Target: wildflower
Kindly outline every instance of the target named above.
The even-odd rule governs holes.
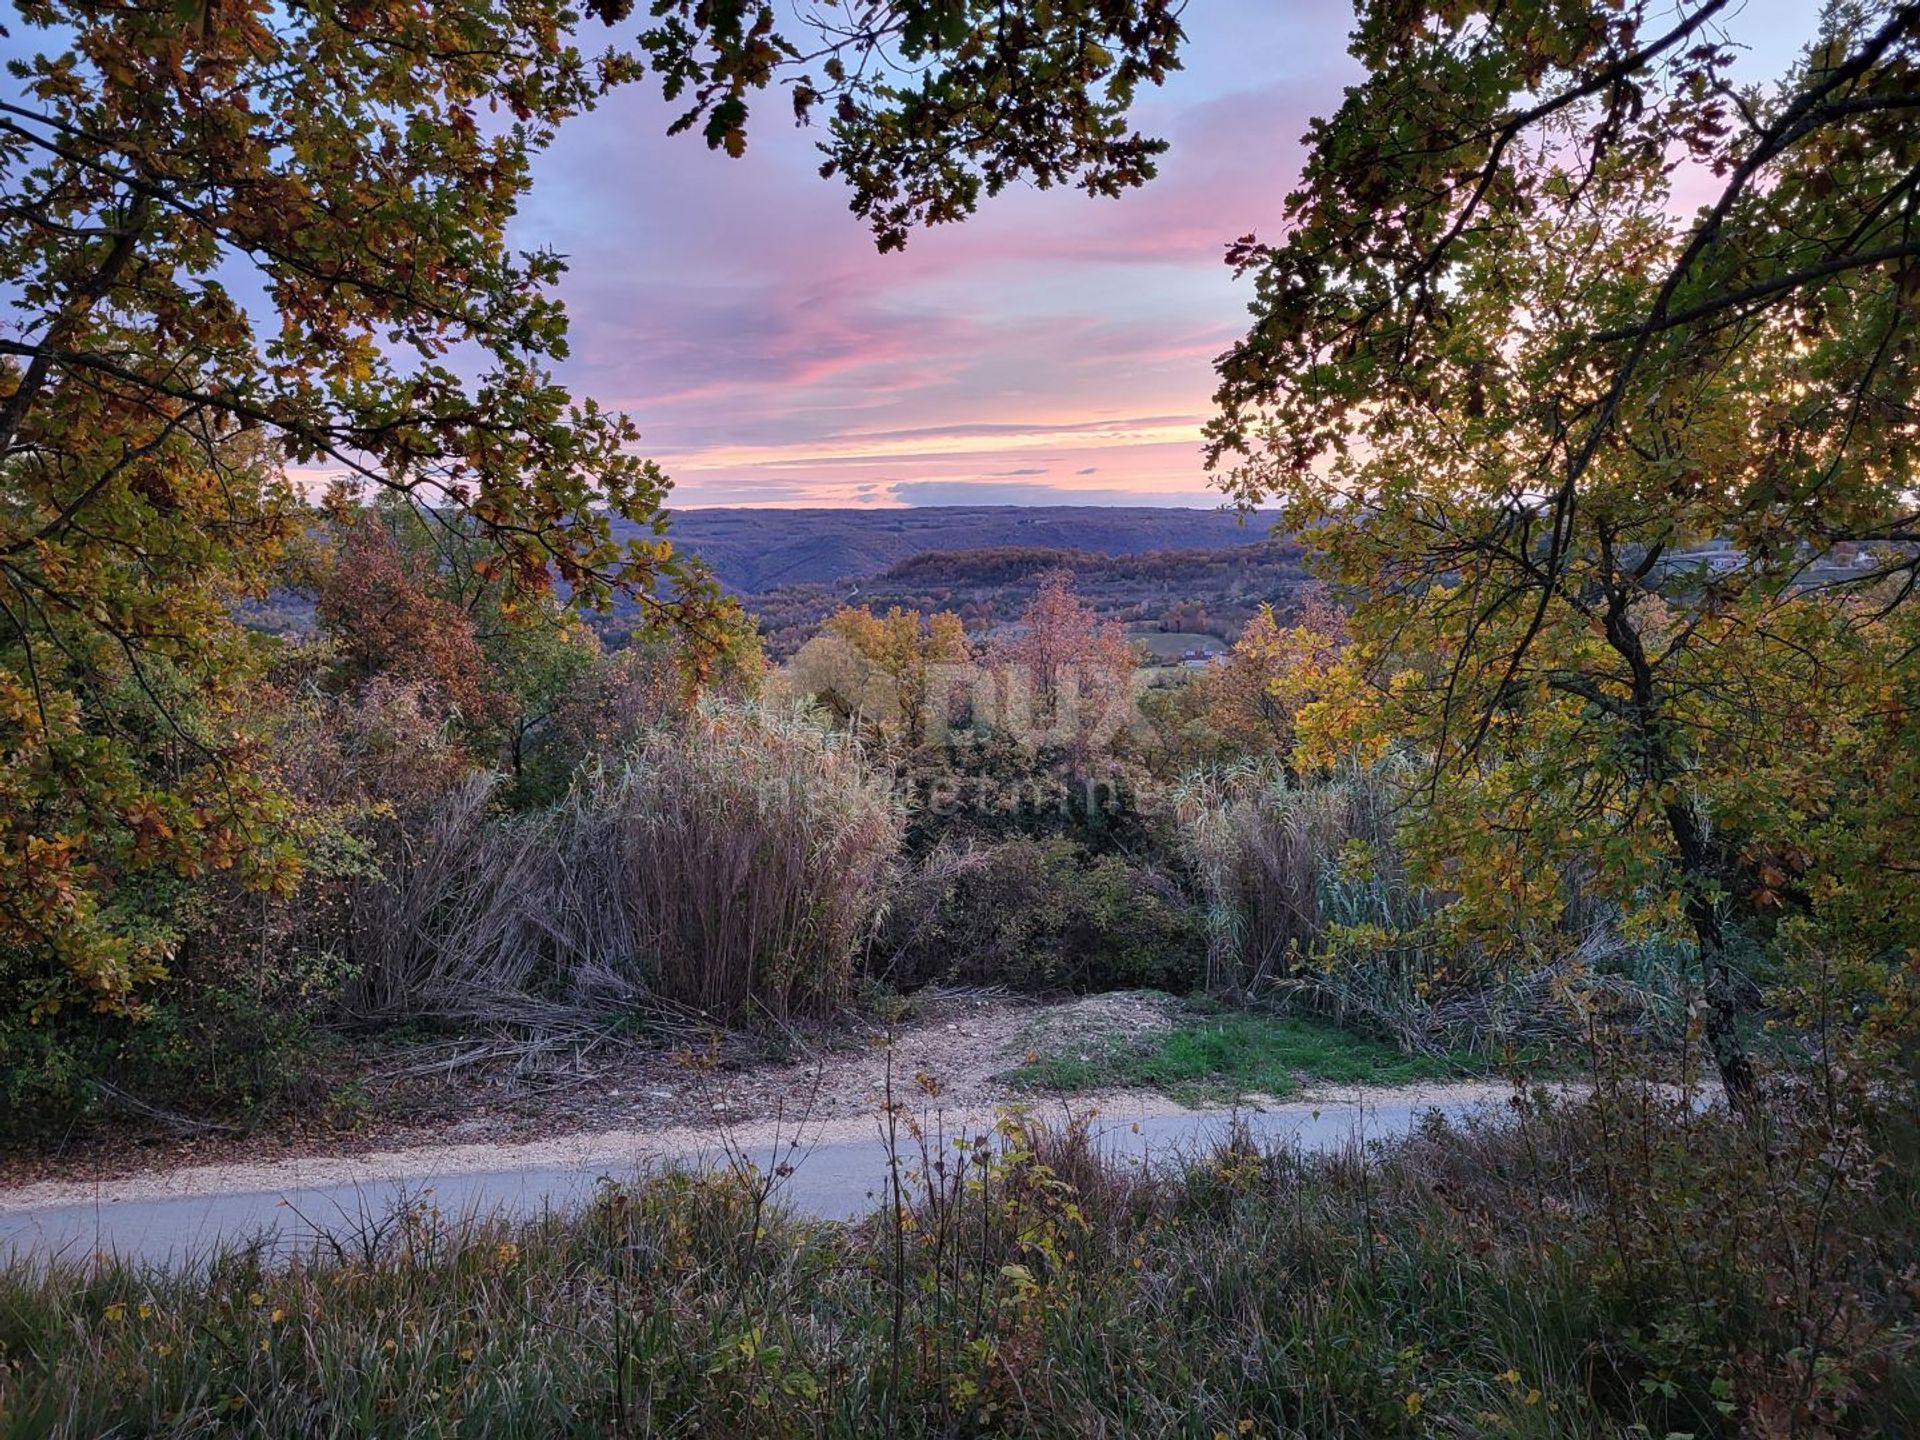
[[[1238,1423],[1236,1428],[1239,1435],[1245,1436],[1251,1434],[1254,1429],[1254,1421],[1250,1418],[1242,1418]]]
[[[388,1354],[393,1354],[397,1349],[397,1342],[390,1337],[383,1342],[382,1350]]]
[[[1517,1369],[1511,1367],[1499,1377],[1511,1386],[1517,1386],[1520,1382],[1521,1376]]]
[[[1536,1388],[1528,1390],[1525,1399],[1525,1404],[1529,1406],[1535,1406],[1541,1401],[1541,1392]]]
[[[518,1261],[520,1253],[518,1245],[510,1241],[503,1241],[496,1244],[494,1248],[494,1260],[497,1265],[504,1268],[514,1265]]]
[[[265,1299],[264,1295],[257,1291],[251,1291],[247,1297],[249,1305],[257,1307],[265,1303]]]
[[[120,1323],[124,1318],[126,1308],[124,1303],[116,1301],[111,1303],[105,1307],[103,1318],[110,1323]]]
[[[1412,1391],[1407,1394],[1405,1401],[1405,1407],[1409,1416],[1416,1416],[1421,1413],[1423,1406],[1423,1398],[1420,1392]]]
[[[161,1357],[165,1357],[171,1354],[173,1348],[171,1344],[167,1342],[155,1342],[152,1347],[155,1353]]]
[[[459,1357],[462,1362],[471,1362],[474,1358],[475,1354],[475,1350],[473,1346],[469,1345],[461,1349],[459,1353]]]
[[[284,1321],[286,1317],[286,1311],[281,1307],[274,1308],[269,1317],[270,1324],[278,1325]]]
[[[258,1343],[258,1348],[261,1353],[266,1353],[270,1352],[271,1344],[270,1340],[263,1336]]]
[[[147,1303],[141,1303],[137,1308],[137,1318],[143,1321],[150,1319],[153,1313],[153,1307]]]

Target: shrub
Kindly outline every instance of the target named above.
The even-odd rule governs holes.
[[[881,950],[893,982],[904,987],[931,981],[1004,985],[1023,990],[1140,988],[1187,990],[1199,977],[1203,948],[1201,918],[1178,887],[1163,873],[1110,854],[1095,854],[1071,840],[1022,838],[936,855],[891,914]]]
[[[161,966],[122,1006],[80,1005],[30,985],[0,1020],[0,1137],[57,1137],[92,1122],[103,1102],[144,1114],[175,1130],[195,1129],[212,1117],[249,1120],[303,1080],[309,1035],[332,1000],[340,972],[346,879],[367,869],[369,831],[425,807],[460,769],[430,691],[418,684],[376,681],[353,696],[325,696],[312,681],[327,652],[320,646],[287,646],[224,718],[233,733],[248,737],[255,776],[269,776],[283,804],[274,825],[248,837],[250,853],[274,861],[264,877],[253,865],[189,864],[125,869],[115,878],[106,915]],[[0,943],[0,992],[22,958]]]
[[[92,1123],[104,1108],[130,1112],[179,1134],[221,1128],[229,1121],[248,1123],[308,1083],[316,1018],[330,1001],[339,977],[336,959],[304,945],[261,954],[225,948],[245,936],[230,920],[220,929],[191,929],[176,953],[168,983],[134,1014],[80,1013],[62,1016],[56,1025],[18,1016],[0,1020],[0,1140],[46,1140]],[[270,915],[282,907],[255,894],[246,908]]]
[[[1176,804],[1181,844],[1207,902],[1209,988],[1284,1003],[1390,1039],[1406,1050],[1436,1056],[1472,1052],[1492,1055],[1584,1038],[1595,1021],[1667,1044],[1683,1036],[1692,953],[1655,937],[1624,938],[1608,912],[1589,902],[1570,911],[1558,928],[1515,934],[1502,956],[1451,940],[1444,926],[1446,899],[1410,882],[1395,831],[1396,807],[1408,781],[1403,766],[1391,762],[1300,784],[1268,765],[1200,771],[1185,783]],[[1562,881],[1577,896],[1577,876]]]
[[[1016,838],[1066,838],[1094,853],[1130,855],[1164,852],[1169,838],[1158,785],[1143,768],[1109,755],[1094,767],[1078,765],[1070,752],[1058,746],[1027,747],[1003,731],[979,729],[955,732],[944,745],[923,747],[898,766],[899,783],[915,798],[907,836],[910,852],[925,855],[942,843],[960,841],[996,842]]]

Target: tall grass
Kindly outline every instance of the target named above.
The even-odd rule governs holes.
[[[1302,784],[1267,766],[1248,766],[1202,772],[1187,781],[1176,799],[1180,838],[1208,903],[1209,977],[1212,988],[1320,1015],[1390,1039],[1406,1051],[1436,1056],[1476,1052],[1490,1056],[1587,1039],[1596,1023],[1669,1043],[1684,1035],[1689,994],[1687,952],[1681,947],[1622,937],[1592,902],[1569,911],[1572,922],[1549,934],[1518,937],[1511,954],[1493,955],[1447,940],[1433,922],[1447,900],[1411,882],[1396,832],[1396,814],[1412,777],[1404,763],[1389,761]]]
[[[756,709],[717,708],[686,729],[659,732],[632,754],[622,771],[595,784],[583,799],[587,811],[613,820],[614,885],[629,911],[640,948],[652,960],[651,983],[661,994],[718,1015],[738,1016],[755,1004],[780,1014],[839,1000],[847,993],[858,947],[877,918],[903,833],[904,816],[886,780],[864,762],[855,744],[797,716]]]
[[[559,876],[553,861],[554,826],[547,820],[504,822],[493,810],[497,777],[477,773],[455,788],[414,827],[391,826],[378,871],[353,885],[348,892],[348,949],[351,971],[342,999],[350,1014],[364,1020],[468,1019],[527,989],[548,956],[542,920]]]
[[[1398,936],[1412,929],[1428,909],[1423,896],[1408,886],[1394,833],[1395,785],[1402,777],[1394,766],[1348,771],[1330,780],[1301,785],[1275,767],[1262,764],[1204,770],[1188,778],[1175,798],[1180,839],[1209,907],[1209,988],[1250,992],[1291,974],[1321,951],[1331,925],[1374,927],[1383,935]]]
[[[534,817],[503,817],[492,804],[493,779],[476,778],[447,798],[421,830],[395,840],[380,874],[354,890],[351,928],[354,977],[343,998],[350,1013],[366,1020],[433,1019],[470,1023],[587,1012],[650,997],[731,1021],[757,1009],[783,1016],[843,999],[859,947],[880,913],[885,886],[901,840],[903,818],[886,782],[865,765],[851,743],[792,713],[713,705],[683,724],[648,732],[616,762],[581,776],[563,803]]]
[[[897,1161],[882,1210],[855,1226],[806,1222],[766,1207],[766,1178],[749,1172],[608,1186],[584,1213],[511,1225],[450,1222],[418,1209],[364,1244],[285,1268],[234,1249],[203,1272],[169,1276],[119,1264],[0,1272],[0,1430],[13,1440],[103,1434],[326,1436],[1258,1435],[1264,1437],[1902,1435],[1920,1405],[1912,1272],[1920,1257],[1912,1115],[1891,1104],[1870,1118],[1826,1103],[1782,1104],[1757,1128],[1632,1085],[1572,1106],[1530,1101],[1512,1124],[1433,1129],[1386,1155],[1261,1153],[1238,1137],[1170,1172],[1103,1161],[1083,1129],[1044,1133],[1010,1118],[985,1134],[941,1135],[936,1122],[893,1112]]]

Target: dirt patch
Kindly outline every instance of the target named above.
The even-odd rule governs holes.
[[[1019,1063],[1066,1055],[1088,1062],[1102,1052],[1123,1045],[1132,1045],[1172,1030],[1183,1012],[1182,1001],[1159,991],[1115,991],[1086,997],[1033,1012],[1013,1037],[1008,1061]]]
[[[341,1118],[304,1114],[278,1119],[250,1134],[128,1137],[123,1131],[58,1152],[0,1158],[0,1192],[44,1181],[102,1180],[201,1167],[275,1166],[324,1156],[344,1161],[425,1148],[473,1148],[478,1166],[496,1149],[589,1142],[596,1136],[691,1136],[809,1116],[810,1122],[868,1131],[890,1092],[919,1109],[930,1101],[954,1112],[989,1113],[1002,1103],[1034,1101],[998,1080],[1042,1035],[1067,1044],[1077,1035],[1119,1033],[1145,1025],[1156,1004],[1139,992],[1049,1003],[990,991],[921,992],[895,1024],[857,1017],[818,1030],[665,1049],[634,1046],[595,1053],[564,1074],[525,1073],[510,1063],[435,1072],[431,1050],[391,1054],[375,1070],[419,1072],[386,1090],[369,1081],[364,1106]],[[1133,1109],[1180,1108],[1158,1096],[1134,1097]],[[1074,1105],[1098,1104],[1101,1097],[1082,1095]]]

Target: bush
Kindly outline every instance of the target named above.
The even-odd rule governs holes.
[[[259,854],[274,857],[271,872],[211,864],[124,870],[114,880],[109,908],[117,927],[151,945],[160,968],[123,1006],[85,1006],[30,988],[0,1016],[0,1137],[58,1138],[93,1121],[104,1103],[146,1115],[177,1131],[198,1128],[213,1117],[249,1122],[304,1082],[310,1035],[331,1006],[340,977],[347,885],[370,866],[369,835],[429,806],[460,771],[431,694],[418,685],[378,682],[352,697],[325,696],[312,681],[324,663],[324,646],[288,646],[228,719],[235,733],[246,733],[289,807],[274,828],[247,838]],[[0,990],[6,990],[18,957],[0,953]]]
[[[309,1083],[316,1016],[329,999],[339,975],[320,960],[303,973],[300,955],[276,955],[243,971],[216,967],[188,954],[177,976],[133,1017],[96,1013],[64,1016],[58,1025],[18,1019],[0,1023],[0,1141],[53,1139],[94,1121],[102,1110],[129,1112],[180,1134],[225,1127],[223,1121],[251,1122]]]
[[[91,1078],[99,1072],[109,1049],[99,1034],[101,1023],[52,1025],[35,1023],[24,1016],[10,1014],[0,1021],[0,1142],[55,1135],[86,1115],[96,1098]]]
[[[1251,765],[1200,771],[1186,782],[1175,802],[1181,845],[1207,900],[1209,933],[1208,978],[1210,989],[1246,991],[1287,976],[1323,950],[1335,925],[1350,933],[1365,927],[1383,938],[1399,937],[1419,923],[1427,908],[1425,898],[1408,886],[1394,833],[1394,776],[1386,770],[1356,771],[1316,783],[1296,784],[1274,765]]]
[[[1389,763],[1298,784],[1268,765],[1200,771],[1183,786],[1176,808],[1183,850],[1208,901],[1208,986],[1323,1016],[1428,1056],[1534,1051],[1588,1038],[1596,1021],[1668,1047],[1683,1039],[1691,992],[1692,949],[1651,937],[1625,938],[1608,910],[1589,900],[1571,908],[1559,926],[1515,934],[1500,956],[1452,939],[1445,928],[1446,899],[1410,882],[1395,831],[1396,809],[1409,780],[1402,765]],[[1563,885],[1578,898],[1578,876],[1566,876]]]
[[[923,747],[904,759],[897,770],[899,783],[914,799],[907,838],[909,852],[924,856],[945,842],[993,843],[1017,838],[1070,840],[1092,853],[1131,856],[1164,853],[1170,839],[1160,786],[1144,768],[1109,754],[1094,766],[1078,763],[1074,754],[1059,746],[1027,747],[1003,732],[984,730],[955,731],[944,745]]]
[[[1150,988],[1184,991],[1198,980],[1203,954],[1202,920],[1178,887],[1162,873],[1112,855],[1095,854],[1071,840],[1023,838],[937,854],[892,910],[881,949],[891,982],[904,988],[929,982],[1005,985],[1021,990]]]

